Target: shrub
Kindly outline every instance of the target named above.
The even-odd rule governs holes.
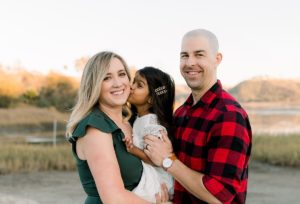
[[[0,93],[0,108],[8,108],[10,107],[17,102],[16,98],[12,96],[5,95],[1,95]]]
[[[54,106],[57,110],[61,111],[65,111],[69,110],[74,106],[76,95],[76,91],[69,82],[59,82],[58,83],[50,86],[42,87],[39,93],[39,96],[37,101],[37,105],[41,107],[45,107]]]

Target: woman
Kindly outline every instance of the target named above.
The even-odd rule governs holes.
[[[130,92],[130,79],[127,65],[123,59],[117,54],[110,52],[101,52],[92,57],[85,66],[78,95],[78,100],[70,117],[67,127],[67,133],[72,143],[73,151],[82,185],[88,196],[84,204],[115,203],[148,203],[131,192],[138,184],[142,174],[143,168],[140,160],[136,157],[127,152],[124,142],[122,141],[126,134],[131,134],[132,130],[130,125],[122,114],[123,107],[126,102]],[[161,197],[157,196],[157,203],[168,199],[167,190],[165,186],[162,188]]]

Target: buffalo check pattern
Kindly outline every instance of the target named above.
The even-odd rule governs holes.
[[[209,91],[207,91],[197,103],[193,106],[193,98],[191,94],[184,104],[176,110],[174,122],[175,128],[175,149],[178,159],[190,168],[204,174],[203,181],[205,188],[223,203],[245,203],[247,190],[248,172],[248,163],[251,151],[251,140],[252,136],[250,123],[247,114],[232,96],[222,89],[222,83],[218,80]],[[189,193],[177,182],[175,182],[174,204],[181,204],[189,203],[194,204],[205,203]]]

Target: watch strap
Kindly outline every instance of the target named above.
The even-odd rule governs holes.
[[[165,158],[169,158],[172,162],[172,164],[168,167],[167,168],[163,166],[162,167],[166,172],[173,164],[173,163],[177,158],[175,154],[173,153],[169,156]]]

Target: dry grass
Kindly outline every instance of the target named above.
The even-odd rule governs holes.
[[[56,147],[52,146],[40,145],[14,144],[9,144],[5,145],[0,145],[0,174],[3,174],[19,172],[33,172],[37,171],[60,170],[75,170],[75,164],[71,150],[71,146],[68,144],[57,145]]]
[[[32,145],[24,144],[2,143],[0,145],[0,174],[23,172],[45,171],[52,170],[75,170],[75,164],[70,145],[66,143],[58,145],[55,147],[48,145]],[[292,135],[290,136],[254,136],[253,141],[252,159],[271,164],[281,166],[300,167],[300,135]]]
[[[253,145],[252,158],[259,161],[264,162],[275,165],[283,166],[300,167],[300,135],[292,135],[288,136],[253,136]]]
[[[63,135],[64,134],[66,122],[70,114],[58,112],[55,108],[40,108],[24,106],[25,107],[19,107],[12,109],[0,109],[0,174],[4,174],[16,172],[29,172],[36,171],[59,170],[75,170],[75,165],[70,144],[65,142],[54,147],[50,145],[32,145],[26,144],[26,135],[42,137],[43,136],[52,136],[52,132],[53,120],[57,120],[58,124],[58,134]]]

